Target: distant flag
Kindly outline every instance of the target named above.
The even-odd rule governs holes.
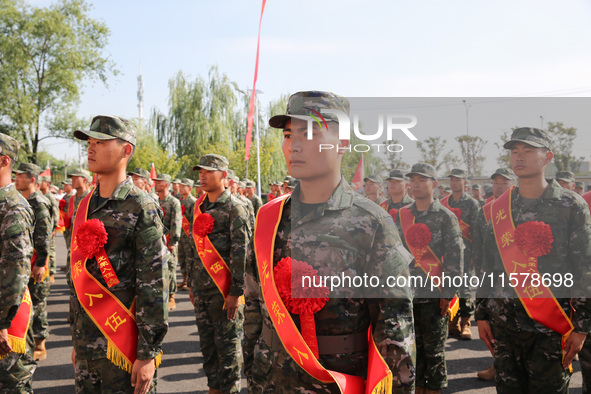
[[[38,175],[41,176],[47,176],[51,177],[51,172],[49,168],[47,169]]]
[[[154,163],[151,164],[150,178],[152,179],[156,179],[157,177],[157,175]]]
[[[266,0],[263,0],[262,3],[261,14],[260,18],[258,36],[254,78],[250,101],[248,117],[247,130],[246,140],[245,145],[245,162],[249,159],[252,134],[253,122],[255,105],[256,93],[256,84],[258,76],[259,55],[260,43],[260,36],[263,14],[266,2]]]
[[[364,164],[363,155],[362,155],[359,162],[355,173],[352,181],[354,189],[357,191],[363,187],[364,171]]]

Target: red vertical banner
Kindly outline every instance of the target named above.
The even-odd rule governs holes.
[[[356,191],[362,188],[363,187],[364,171],[364,164],[363,155],[362,155],[359,162],[355,173],[352,181],[354,188]]]
[[[151,165],[150,178],[153,179],[157,178],[157,175],[156,170],[153,162]]]
[[[263,14],[266,2],[266,0],[262,0],[262,5],[259,26],[257,43],[257,47],[254,78],[250,101],[248,117],[247,130],[246,140],[245,145],[245,161],[249,160],[253,124],[255,104],[256,94],[256,84],[258,76],[259,57],[260,47],[260,36]]]

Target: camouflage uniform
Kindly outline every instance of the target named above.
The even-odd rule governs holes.
[[[53,221],[52,232],[53,235],[50,242],[49,265],[50,276],[51,275],[55,274],[56,268],[56,263],[55,240],[55,235],[54,230],[58,227],[59,223],[59,204],[56,198],[52,192],[48,190],[44,195],[49,201],[51,205],[51,217]],[[49,179],[47,176],[47,182]]]
[[[234,320],[227,320],[227,311],[223,308],[225,300],[198,256],[191,269],[192,279],[192,290],[195,300],[196,321],[200,338],[201,349],[203,356],[203,368],[207,377],[208,387],[220,390],[224,393],[238,393],[241,389],[242,348],[241,342],[244,316],[243,305],[239,305],[238,311]],[[230,269],[231,279],[229,296],[242,296],[244,292],[244,275],[246,252],[251,232],[249,226],[250,220],[247,208],[243,202],[226,189],[215,202],[210,202],[206,195],[201,208],[201,212],[210,214],[215,219],[213,231],[207,236]],[[218,155],[209,154],[201,157],[200,163],[194,170],[201,168],[226,171],[228,163],[226,159]]]
[[[451,300],[459,289],[455,287],[442,287],[441,291],[437,290],[431,292],[430,287],[419,287],[415,288],[413,312],[416,336],[417,355],[416,370],[416,386],[426,388],[430,390],[440,390],[447,387],[447,375],[445,355],[445,343],[447,339],[449,315],[441,316],[440,298]],[[429,245],[435,256],[442,262],[444,274],[451,277],[461,276],[463,272],[463,243],[457,217],[453,213],[443,206],[439,200],[435,200],[426,211],[418,211],[415,201],[409,207],[416,223],[422,223],[428,226],[431,233],[431,241]],[[414,165],[408,175],[417,174],[429,177],[435,178],[435,170],[431,165],[419,163]],[[425,283],[429,283],[427,275],[421,267],[411,264],[411,276],[420,276]],[[401,224],[400,211],[396,216],[396,223],[401,237],[409,250]]]
[[[453,194],[449,197],[448,201],[450,208],[459,208],[462,212],[461,219],[470,226],[470,231],[471,237],[475,227],[480,210],[480,204],[471,196],[465,192],[458,201],[454,201]],[[458,315],[461,317],[470,317],[474,312],[474,302],[469,287],[463,286],[459,289],[460,293],[459,311]],[[469,276],[473,274],[474,270],[474,265],[472,259],[472,241],[468,239],[464,238],[465,249],[464,252],[464,272]],[[460,177],[466,178],[465,171],[453,169],[449,176]]]
[[[166,247],[160,207],[142,191],[133,185],[132,180],[128,178],[117,186],[108,199],[100,199],[98,184],[90,200],[87,219],[100,219],[109,235],[105,250],[120,283],[108,289],[128,308],[135,301],[138,336],[137,359],[144,360],[157,357],[161,352],[163,339],[168,330],[167,285],[169,252]],[[67,275],[70,286],[70,314],[71,330],[76,357],[76,375],[75,380],[77,392],[133,392],[131,385],[131,375],[124,370],[114,367],[107,358],[107,339],[80,305],[68,270]],[[90,131],[76,131],[74,136],[80,139],[94,138],[107,139],[105,135],[135,144],[135,135],[125,120],[107,116],[94,117]],[[105,282],[95,258],[86,261],[87,271],[105,287]],[[149,391],[155,392],[156,374]]]
[[[0,188],[0,251],[0,330],[10,328],[12,322],[22,301],[23,295],[31,274],[31,259],[33,251],[32,234],[34,223],[34,214],[28,203],[16,190],[13,183]],[[30,347],[27,354],[23,354],[12,352],[0,360],[0,391],[15,392],[32,392],[32,379],[36,364],[33,360]],[[5,134],[0,134],[0,154],[15,160],[18,152],[18,142]]]
[[[303,205],[299,200],[299,187],[287,198],[275,239],[273,265],[288,256],[309,263],[323,275],[330,275],[347,270],[357,270],[357,275],[372,272],[378,275],[408,275],[409,255],[403,249],[391,218],[386,212],[352,190],[343,178],[333,194],[326,203],[316,205],[312,212],[302,212]],[[415,349],[412,310],[412,298],[409,289],[389,288],[385,291],[380,289],[381,297],[372,299],[353,297],[331,298],[321,311],[314,313],[319,346],[324,338],[365,334],[370,323],[375,327],[373,334],[377,346],[393,373],[395,392],[413,392],[415,371],[414,366]],[[274,329],[261,293],[254,249],[251,242],[247,263],[245,341],[244,349],[245,371],[249,384],[249,392],[298,393],[318,392],[327,393],[339,392],[335,384],[324,384],[306,374],[284,349]],[[320,354],[319,360],[327,369],[364,377],[367,370],[367,351],[363,349],[353,353]],[[298,315],[292,315],[297,325]]]
[[[188,278],[188,270],[196,257],[196,253],[192,236],[192,223],[194,212],[194,206],[197,199],[190,193],[186,199],[181,199],[180,202],[181,206],[185,208],[184,215],[190,225],[189,232],[189,237],[181,228],[181,234],[178,246],[178,259],[184,279]],[[191,188],[193,185],[193,181],[189,179],[183,178],[180,183]]]
[[[246,197],[249,199],[253,206],[255,218],[258,212],[258,211],[263,204],[261,198],[257,195],[255,190],[255,193],[250,198]],[[245,186],[247,187],[256,188],[256,186],[255,182],[248,180],[250,181],[246,181]]]
[[[64,237],[66,241],[67,249],[68,254],[67,255],[66,268],[70,261],[70,247],[73,225],[73,217],[74,217],[80,202],[92,189],[92,177],[88,171],[83,169],[76,169],[71,172],[67,177],[78,176],[85,176],[87,179],[89,187],[79,196],[75,189],[69,196],[64,197],[66,203],[64,207],[66,214],[68,213],[70,206],[70,200],[72,196],[74,196],[74,200],[73,204],[74,206],[72,219],[70,224],[64,231]]]
[[[397,210],[414,202],[414,200],[407,194],[405,194],[403,198],[400,202],[395,203],[393,202],[391,197],[390,197],[386,200],[387,204],[387,208],[386,210],[388,213],[391,209],[395,209]]]
[[[364,178],[364,180],[365,184],[368,180],[375,183],[379,184],[381,186],[383,185],[383,181],[381,177],[377,175],[371,175],[368,177]],[[377,200],[374,202],[379,205],[386,201],[386,200],[381,193],[383,191],[381,189],[378,191]],[[365,196],[368,198],[370,197]]]
[[[71,239],[71,231],[70,227],[65,227],[63,233],[64,239],[67,247],[68,255],[69,256],[70,247]],[[67,215],[69,203],[71,197],[76,195],[75,191],[73,191],[69,194],[64,196],[63,199],[65,202],[65,204],[63,208],[63,213],[64,211]]]
[[[177,292],[176,272],[178,249],[178,244],[181,237],[182,227],[182,217],[181,204],[178,199],[169,193],[164,200],[158,200],[158,201],[163,212],[163,224],[168,231],[167,238],[167,246],[175,246],[175,249],[171,259],[169,261],[168,271],[169,275],[168,282],[169,296],[173,295]],[[170,176],[166,174],[158,174],[156,180],[162,180],[170,182]]]

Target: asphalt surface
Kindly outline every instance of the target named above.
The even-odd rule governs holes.
[[[171,312],[169,321],[170,327],[163,346],[164,350],[163,362],[158,371],[158,393],[207,393],[207,381],[201,365],[202,359],[193,308],[187,291],[179,291],[176,296],[177,308]],[[48,303],[50,336],[47,342],[48,358],[40,362],[34,376],[34,391],[40,394],[61,394],[74,392],[74,371],[71,361],[72,346],[69,326],[67,322],[69,303],[69,294],[64,272],[58,270]],[[463,341],[451,338],[447,340],[446,348],[449,387],[442,393],[496,393],[494,386],[491,382],[484,382],[476,379],[476,372],[484,369],[491,365],[492,359],[484,344],[478,339]],[[579,363],[575,362],[573,366],[575,371],[571,379],[570,393],[582,393],[582,383]],[[63,237],[58,235],[56,245],[58,267],[63,266],[66,260],[66,249]],[[473,325],[472,332],[474,338],[478,337],[477,329]],[[241,393],[246,393],[246,381],[242,380],[243,389]]]

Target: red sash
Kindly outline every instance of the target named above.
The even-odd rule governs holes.
[[[220,291],[224,299],[229,295],[229,290],[232,280],[230,271],[228,266],[210,240],[208,236],[202,237],[197,234],[193,230],[193,237],[199,257],[210,276]],[[205,193],[196,201],[194,211],[193,226],[198,215],[202,214],[200,207],[208,193]]]
[[[493,200],[494,202],[494,196],[492,196],[488,198],[485,201],[485,205],[492,202]]]
[[[15,316],[11,322],[11,326],[7,330],[9,342],[13,352],[22,354],[26,353],[26,337],[31,318],[32,308],[32,302],[29,290],[27,285],[24,292],[23,298]],[[6,357],[0,355],[0,359]]]
[[[182,228],[184,231],[187,237],[191,238],[190,231],[191,226],[188,220],[185,216],[186,215],[182,214]]]
[[[490,221],[490,220],[492,213],[492,204],[494,200],[494,199],[488,202],[487,203],[483,208],[483,210],[485,218],[487,225]]]
[[[389,207],[388,200],[388,199],[379,204],[381,207],[387,211],[388,211],[388,205]]]
[[[89,273],[86,264],[87,259],[82,254],[78,248],[76,236],[78,229],[87,221],[88,208],[93,192],[91,191],[80,202],[75,216],[71,247],[71,276],[78,299],[85,311],[108,341],[107,357],[113,364],[131,374],[133,364],[136,359],[138,339],[138,331],[135,319],[135,300],[129,310],[114,295]],[[95,257],[109,288],[116,283],[112,280],[116,277],[103,247],[101,253]],[[160,363],[161,355],[157,355],[155,362],[157,367]]]
[[[274,199],[260,208],[256,221],[254,235],[254,244],[258,270],[264,302],[268,307],[270,317],[274,327],[285,349],[292,358],[303,370],[316,379],[324,383],[336,383],[343,394],[374,393],[391,393],[393,380],[391,371],[381,356],[375,344],[370,326],[368,333],[368,362],[367,383],[363,378],[325,369],[320,363],[306,343],[293,321],[276,288],[273,272],[273,252],[276,235],[287,194]]]
[[[424,271],[427,276],[441,277],[443,271],[443,267],[442,263],[434,253],[431,248],[421,249],[415,248],[407,242],[406,243],[415,259],[415,267],[419,267]],[[407,207],[402,208],[399,210],[401,226],[406,239],[406,232],[415,222],[415,217],[412,213],[411,209]],[[454,296],[448,309],[450,315],[450,319],[454,318],[459,308],[458,297]]]
[[[519,278],[523,278],[527,274],[538,273],[538,257],[529,257],[515,244],[514,239],[515,226],[513,222],[511,211],[511,192],[514,186],[492,203],[492,222],[497,246],[507,274],[517,273]],[[541,283],[537,288],[527,283],[524,287],[525,281],[518,280],[518,285],[514,288],[524,308],[531,318],[549,328],[563,335],[563,345],[573,329],[572,323],[550,290]]]
[[[47,256],[44,267],[45,269],[44,275],[42,279],[43,282],[49,275],[49,269],[48,265],[49,261],[49,256]],[[31,261],[31,278],[33,275],[32,271],[34,267],[37,260],[37,253],[35,249],[33,252],[33,255]],[[37,283],[36,280],[35,283]]]
[[[471,226],[466,223],[460,218],[458,218],[462,236],[470,242],[472,241],[471,238],[470,231],[470,227]],[[449,200],[451,196],[450,194],[449,196],[447,196],[441,200],[441,204],[447,208],[447,209],[451,210],[452,208],[449,204]]]

